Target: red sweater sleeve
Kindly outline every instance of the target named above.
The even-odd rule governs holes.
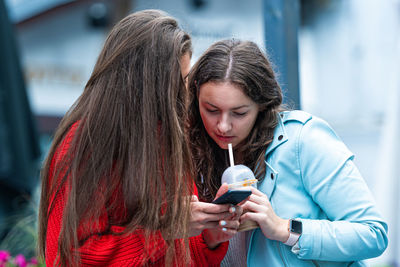
[[[229,241],[224,242],[222,243],[214,249],[209,249],[203,238],[202,234],[192,237],[189,240],[190,247],[192,260],[195,262],[194,266],[220,266],[221,261],[222,261],[226,254],[228,249]],[[198,191],[196,187],[194,192],[198,197]]]
[[[202,236],[203,235],[198,235],[189,239],[190,248],[193,264],[193,266],[219,266],[225,255],[228,249],[228,241],[220,244],[218,247],[212,250],[208,248]]]
[[[160,266],[165,266],[166,243],[159,232],[155,232],[147,242],[148,246],[145,250],[145,239],[143,234],[139,229],[131,234],[120,235],[112,234],[103,234],[102,232],[109,228],[108,232],[119,233],[123,231],[124,227],[114,226],[108,227],[108,220],[107,216],[102,216],[99,223],[100,226],[98,235],[93,235],[86,239],[79,249],[82,266],[141,266],[145,265]],[[58,243],[61,227],[63,215],[63,210],[68,196],[65,186],[56,195],[52,197],[53,206],[49,214],[46,241],[46,266],[51,266],[55,263],[58,249]],[[192,262],[191,266],[219,266],[226,253],[228,246],[228,242],[220,244],[216,249],[210,250],[207,246],[202,235],[189,238],[189,243]],[[54,155],[50,170],[51,174],[57,161],[61,160],[68,150],[72,139],[78,126],[74,124]],[[145,251],[150,255],[148,259],[144,260],[144,256]],[[180,266],[179,262],[175,262],[174,266]],[[176,240],[176,242],[181,242],[181,240]]]

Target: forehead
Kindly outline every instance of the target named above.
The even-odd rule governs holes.
[[[229,82],[208,82],[201,85],[200,88],[199,97],[200,101],[206,101],[212,104],[216,105],[216,104],[224,106],[236,105],[240,104],[245,105],[253,104],[254,102],[245,94],[243,90],[239,85]]]

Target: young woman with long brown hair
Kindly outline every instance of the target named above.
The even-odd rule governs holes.
[[[192,141],[199,191],[205,193],[200,197],[211,202],[221,185],[220,175],[229,165],[227,149],[229,142],[233,146],[236,164],[243,164],[252,169],[259,181],[256,188],[250,187],[252,194],[242,206],[244,211],[240,222],[252,221],[257,223],[260,228],[246,232],[240,232],[230,241],[228,253],[220,266],[300,266],[366,266],[365,259],[380,255],[388,245],[387,225],[379,213],[370,191],[354,163],[354,156],[326,121],[306,112],[298,110],[286,110],[282,104],[283,96],[268,58],[254,42],[231,39],[216,42],[203,54],[192,68],[188,85],[191,95],[189,108],[190,136]]]
[[[39,218],[39,247],[41,256],[45,257],[47,266],[78,266],[95,265],[106,266],[179,265],[218,266],[227,249],[226,237],[220,239],[218,232],[224,232],[231,236],[237,231],[240,208],[236,209],[236,216],[229,205],[218,205],[199,202],[196,197],[190,197],[197,192],[193,182],[193,171],[184,128],[186,100],[185,77],[189,71],[191,52],[191,37],[180,29],[175,19],[160,11],[146,10],[134,13],[121,20],[110,32],[83,93],[65,116],[56,132],[52,145],[42,171],[42,189]],[[204,237],[201,233],[206,227],[211,229]]]

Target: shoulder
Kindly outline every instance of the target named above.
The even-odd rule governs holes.
[[[70,145],[70,144],[76,135],[77,131],[77,130],[79,127],[80,121],[76,121],[70,126],[66,132],[65,136],[62,141],[60,147],[69,147]]]
[[[299,110],[294,110],[290,111],[284,111],[280,113],[280,115],[284,124],[292,122],[300,122],[298,123],[304,124],[306,123],[313,118],[313,117],[314,116],[307,112]]]
[[[285,148],[290,149],[294,149],[299,152],[305,147],[315,152],[318,151],[324,151],[324,147],[328,147],[334,149],[338,146],[345,150],[343,142],[328,123],[324,120],[307,112],[298,110],[294,110],[292,111],[284,111],[279,114],[278,123],[274,131],[274,137],[272,142],[267,149],[266,154],[267,154],[274,150],[282,144],[285,144]]]
[[[280,113],[281,117],[282,124],[284,125],[286,130],[290,130],[292,128],[299,130],[300,137],[304,138],[304,135],[311,137],[315,134],[317,138],[322,132],[324,132],[334,136],[338,138],[337,134],[336,134],[331,126],[324,120],[316,116],[304,111],[298,110],[294,110],[292,111],[285,111]]]
[[[334,158],[341,161],[345,159],[351,158],[354,156],[336,132],[327,121],[319,117],[303,111],[292,111],[288,112],[285,112],[282,120],[289,135],[296,140],[296,142],[300,158],[308,158],[311,160],[321,157],[327,157]]]
[[[80,123],[80,121],[76,121],[68,128],[63,138],[57,147],[56,151],[54,155],[54,159],[57,161],[61,160],[67,153],[70,148],[72,142],[75,136]]]
[[[339,136],[329,124],[328,122],[321,118],[304,111],[296,110],[291,111],[285,111],[280,113],[280,122],[286,133],[288,138],[296,142],[298,149],[304,150],[304,149],[313,151],[313,152],[330,150],[337,151],[346,151],[346,155],[351,154]]]

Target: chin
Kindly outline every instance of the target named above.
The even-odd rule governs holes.
[[[222,149],[227,150],[228,148],[228,143],[224,142],[222,142],[218,141],[218,142],[214,140],[218,146]],[[232,147],[235,147],[235,145],[236,144],[232,143]]]
[[[220,140],[212,138],[214,142],[219,148],[224,149],[228,149],[228,144],[220,141]]]
[[[222,149],[226,149],[224,150],[228,149],[228,144],[222,143],[224,144],[218,144],[217,142],[218,146]]]

